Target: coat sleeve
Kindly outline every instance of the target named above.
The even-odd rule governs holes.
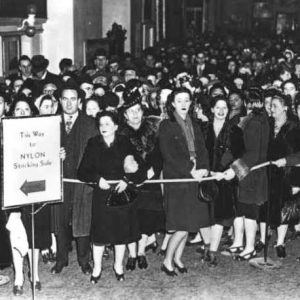
[[[96,159],[96,155],[100,155],[96,152],[97,149],[94,144],[94,140],[92,137],[88,142],[86,147],[81,161],[77,172],[77,178],[82,181],[87,182],[89,182],[98,183],[101,177],[101,175],[100,170],[97,170],[95,163]]]
[[[196,131],[195,131],[197,135],[196,139],[197,141],[197,146],[196,155],[197,153],[196,162],[196,169],[209,169],[209,159],[208,152],[206,147],[205,142],[200,126],[194,123],[196,127],[197,126],[198,127]]]
[[[264,151],[263,146],[263,139],[268,137],[268,130],[263,123],[256,120],[251,120],[248,124],[243,133],[244,135],[244,139],[245,151],[243,155],[238,159],[234,161],[231,165],[231,167],[234,171],[239,179],[242,180],[249,173],[251,168],[255,165],[260,162],[260,160],[263,155],[262,151]],[[264,135],[264,131],[266,131],[265,137]]]
[[[293,153],[292,153],[286,157],[287,165],[288,166],[294,166],[298,164],[300,164],[300,129],[298,128],[296,128],[292,130],[292,132],[287,137],[289,143],[293,150]]]
[[[125,136],[123,136],[123,142],[126,153],[126,155],[132,155],[137,163],[138,163],[138,168],[137,172],[133,173],[129,173],[124,176],[124,179],[134,183],[135,184],[139,184],[146,180],[147,178],[147,165],[143,159],[140,156],[134,146],[130,143],[129,139]]]

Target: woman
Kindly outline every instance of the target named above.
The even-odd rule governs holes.
[[[97,115],[96,121],[101,135],[90,139],[87,146],[78,170],[78,178],[83,181],[97,183],[93,193],[91,234],[93,253],[94,266],[92,275],[90,279],[91,283],[96,284],[101,277],[102,267],[102,259],[105,247],[108,244],[114,245],[115,253],[115,260],[113,268],[116,277],[118,281],[124,281],[123,262],[125,252],[126,244],[134,243],[138,241],[140,237],[137,216],[137,211],[136,202],[130,203],[124,206],[116,207],[109,207],[105,204],[110,193],[111,187],[106,180],[121,180],[114,188],[118,193],[125,191],[128,185],[128,180],[125,176],[124,165],[124,159],[132,154],[138,160],[135,150],[126,137],[117,134],[118,124],[117,116],[113,112],[105,111]],[[144,179],[143,169],[141,165],[137,173],[137,167],[133,168],[132,181],[137,182]]]
[[[233,91],[235,92],[231,92],[228,97],[230,109],[229,116],[230,123],[233,125],[236,125],[240,122],[240,118],[244,117],[246,114],[246,110],[244,104],[243,98],[243,94],[242,93],[238,91]]]
[[[159,138],[160,148],[163,158],[163,172],[164,178],[194,178],[200,181],[202,177],[208,174],[207,170],[209,166],[208,155],[200,127],[190,118],[189,111],[191,104],[191,93],[185,88],[176,88],[171,94],[168,99],[169,115],[169,119],[163,120],[159,129]],[[161,269],[167,276],[176,276],[177,274],[174,269],[173,263],[180,273],[186,273],[187,271],[182,261],[182,257],[188,234],[188,232],[196,232],[202,227],[208,227],[210,224],[207,204],[198,200],[198,183],[172,183],[164,185],[164,197],[166,216],[166,230],[173,233],[168,243],[166,255],[163,263]]]
[[[240,157],[243,152],[244,148],[242,132],[240,128],[236,126],[232,126],[228,119],[229,111],[229,104],[224,96],[218,96],[212,99],[211,108],[213,115],[213,120],[208,125],[205,134],[206,146],[209,154],[210,170],[217,176],[219,173],[224,171],[234,159]],[[211,208],[211,213],[214,225],[210,228],[210,245],[208,255],[204,258],[207,260],[210,267],[215,267],[217,264],[217,259],[216,255],[220,242],[224,226],[229,227],[233,224],[235,200],[236,194],[236,186],[235,182],[228,182],[223,180],[218,182],[217,181],[218,193]]]
[[[124,92],[124,97],[125,103],[123,104],[125,123],[121,129],[120,133],[128,137],[133,145],[140,155],[140,159],[144,161],[147,166],[148,179],[158,179],[162,169],[162,160],[158,143],[158,122],[153,119],[147,119],[143,118],[143,108],[141,104],[141,94],[136,90],[136,91],[128,95]],[[163,231],[165,227],[164,220],[164,215],[162,203],[162,196],[160,184],[147,184],[138,189],[138,216],[142,237],[139,241],[138,246],[138,252],[137,261],[140,269],[146,269],[148,265],[146,258],[146,248],[148,243],[149,237],[159,231]],[[126,268],[131,269],[135,269],[135,258],[130,257]],[[156,247],[157,245],[155,241],[152,246]]]
[[[286,257],[285,242],[285,238],[289,225],[295,225],[300,220],[296,219],[284,219],[284,209],[286,209],[286,205],[291,202],[293,198],[292,185],[291,179],[298,177],[293,175],[293,173],[290,167],[280,168],[273,166],[271,166],[269,170],[269,175],[271,180],[270,185],[270,206],[269,220],[271,227],[277,228],[277,242],[275,246],[278,257],[282,258]],[[271,138],[269,146],[269,160],[274,161],[292,154],[300,150],[299,145],[299,129],[297,129],[297,123],[289,119],[288,115],[289,105],[289,100],[286,96],[278,94],[273,96],[271,103],[271,113],[274,121],[271,124]],[[266,205],[262,207],[261,223],[265,223],[267,218],[266,209]],[[263,246],[265,242],[265,236],[264,234],[265,224],[264,224],[259,245]],[[257,245],[257,249],[262,248]]]
[[[243,132],[245,150],[242,156],[231,164],[230,168],[224,172],[224,179],[230,180],[237,176],[239,181],[238,186],[239,192],[237,202],[237,206],[236,217],[234,221],[234,240],[232,245],[227,250],[239,260],[248,260],[256,256],[255,245],[255,239],[257,228],[257,221],[259,217],[259,212],[260,206],[264,204],[267,200],[267,177],[265,168],[249,172],[252,167],[266,161],[267,157],[267,153],[269,136],[269,123],[267,115],[263,107],[262,96],[259,90],[255,89],[249,91],[246,108],[249,114],[240,121],[239,126]],[[246,234],[246,245],[244,248],[244,229]]]
[[[35,290],[41,290],[41,285],[38,272],[38,261],[40,249],[45,249],[49,248],[51,244],[50,221],[50,211],[48,206],[43,207],[39,206],[38,211],[35,215],[35,249],[32,249],[31,224],[31,207],[26,207],[10,213],[9,219],[21,220],[24,225],[29,245],[29,254],[28,254],[30,270],[28,275],[32,285],[32,275],[33,271],[32,266],[32,257],[34,254],[34,266],[33,266],[35,274]],[[23,272],[23,256],[12,246],[13,263],[15,272],[15,277],[13,291],[14,295],[23,295],[23,290],[24,277]],[[25,96],[21,96],[13,102],[10,108],[10,114],[14,117],[26,117],[33,116],[37,113],[36,109],[30,101]]]

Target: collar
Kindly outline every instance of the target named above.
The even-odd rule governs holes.
[[[79,116],[79,112],[77,110],[77,112],[70,116],[72,116],[72,122],[74,123],[78,117]],[[70,115],[68,114],[63,113],[63,115],[64,121],[68,120]]]

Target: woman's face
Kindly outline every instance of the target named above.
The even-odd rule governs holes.
[[[226,102],[227,101],[222,100],[218,100],[215,105],[212,109],[212,111],[214,115],[214,119],[217,120],[225,120],[226,116],[227,117],[229,109],[228,110],[228,106]]]
[[[283,116],[286,115],[287,109],[287,107],[283,105],[279,99],[273,98],[271,102],[271,114],[274,119],[278,119]]]
[[[100,134],[104,137],[112,137],[114,136],[116,131],[118,128],[118,127],[109,116],[102,116],[99,123],[99,128]]]
[[[236,63],[234,61],[230,61],[228,64],[228,70],[233,73],[235,72],[236,68]]]
[[[188,113],[191,103],[190,95],[187,93],[185,92],[183,92],[176,95],[175,94],[174,100],[172,103],[173,107],[175,108],[175,112],[182,117],[185,118]]]
[[[18,101],[16,105],[13,113],[15,117],[30,116],[32,112],[30,107],[27,102],[22,101]]]
[[[269,117],[270,115],[271,117],[271,105],[272,97],[266,97],[264,100],[264,106],[266,111]]]
[[[52,100],[48,99],[44,100],[43,100],[42,104],[40,106],[39,111],[40,115],[45,115],[54,113],[53,112],[53,104]]]
[[[239,95],[237,94],[231,94],[229,97],[229,104],[232,110],[237,110],[241,108],[243,104],[243,102]]]
[[[91,100],[87,102],[86,107],[86,114],[89,116],[93,116],[91,117],[95,118],[97,113],[100,112],[100,108],[97,102],[93,100]]]
[[[140,104],[135,104],[137,105],[132,106],[126,110],[125,115],[125,117],[127,120],[128,125],[132,126],[136,126],[135,127],[141,124],[143,115],[143,111]]]

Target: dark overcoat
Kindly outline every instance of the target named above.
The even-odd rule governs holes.
[[[54,215],[53,213],[54,228],[55,232],[59,231],[60,226],[65,226],[72,223],[73,236],[75,237],[88,236],[90,232],[91,220],[92,195],[93,191],[92,187],[86,184],[64,183],[64,203],[54,205]],[[77,179],[77,168],[78,168],[86,146],[89,139],[99,134],[99,132],[96,127],[94,119],[87,116],[80,112],[69,134],[66,133],[64,121],[62,123],[61,129],[62,145],[66,151],[66,158],[63,164],[63,177]]]
[[[205,227],[210,225],[210,221],[207,204],[198,200],[198,183],[171,183],[164,185],[164,200],[166,215],[166,229],[169,230],[196,232],[201,227]],[[160,148],[163,158],[163,177],[171,179],[192,178],[191,173],[193,166],[190,156],[186,140],[183,131],[174,118],[163,120],[159,129],[159,138]],[[201,129],[198,124],[193,121],[193,127],[195,139],[196,161],[196,169],[209,169],[208,155]]]
[[[240,180],[238,190],[238,201],[247,204],[254,204],[261,205],[267,201],[268,193],[268,183],[266,169],[264,168],[249,172],[247,176],[243,177],[239,176],[243,171],[244,168],[251,169],[251,167],[264,162],[267,160],[268,142],[269,144],[270,130],[268,116],[264,110],[255,110],[249,115],[240,121],[239,126],[243,129],[243,134],[245,149],[245,151],[241,158],[233,162],[232,167]]]
[[[232,126],[229,120],[226,120],[218,136],[216,136],[213,126],[213,122],[210,122],[203,128],[206,145],[209,155],[210,169],[211,171],[222,172],[226,170],[233,161],[241,156],[244,152],[244,146],[242,130],[237,126]],[[215,183],[218,187],[218,193],[214,200],[212,213],[216,223],[231,227],[234,215],[234,209],[236,201],[237,184],[236,180],[230,181],[223,180]]]
[[[285,204],[293,198],[292,193],[292,186],[299,186],[299,168],[286,166],[288,167],[280,168],[271,165],[269,170],[270,202],[270,224],[278,227],[281,223],[281,211]],[[300,150],[299,137],[300,133],[296,123],[291,120],[288,120],[280,129],[276,137],[274,134],[274,122],[271,122],[271,136],[268,154],[269,160],[273,161],[290,155]]]

